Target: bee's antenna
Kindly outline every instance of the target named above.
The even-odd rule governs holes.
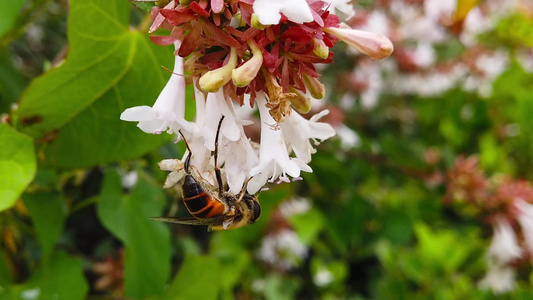
[[[218,124],[217,130],[215,138],[214,162],[214,168],[217,181],[218,185],[219,195],[222,194],[223,190],[223,186],[221,174],[220,170],[217,163],[218,161],[218,147],[219,135],[221,127],[222,121],[223,121],[225,117],[223,114]]]
[[[188,142],[184,136],[181,130],[181,129],[178,131],[185,142],[186,143],[186,147],[189,153],[186,158],[184,165],[185,172],[188,174],[190,173],[189,171],[190,161],[192,156],[192,152]]]

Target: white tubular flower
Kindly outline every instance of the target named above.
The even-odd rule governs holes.
[[[246,179],[249,178],[249,170],[258,163],[258,159],[250,143],[244,133],[243,126],[252,123],[249,121],[241,120],[236,115],[231,100],[225,98],[222,91],[215,93],[209,93],[206,100],[203,92],[195,88],[196,108],[196,122],[185,122],[182,126],[184,134],[193,153],[191,159],[191,165],[199,172],[200,176],[215,186],[216,184],[212,154],[215,148],[215,140],[220,120],[224,116],[221,126],[218,144],[218,163],[219,167],[226,161],[224,169],[226,177],[226,181],[230,187],[230,191],[236,194],[240,192]],[[185,160],[188,154],[187,151],[181,160]]]
[[[313,15],[306,0],[256,0],[253,4],[253,9],[258,18],[259,22],[263,25],[274,25],[279,23],[281,18],[281,13],[285,15],[289,20],[300,24],[313,21],[314,20]]]
[[[522,199],[517,199],[514,204],[518,208],[520,212],[518,216],[518,220],[521,226],[525,240],[527,246],[530,253],[533,253],[533,205],[527,202]]]
[[[194,85],[196,108],[196,121],[188,123],[188,127],[185,131],[189,133],[190,136],[185,136],[193,153],[191,160],[191,164],[197,168],[204,177],[206,177],[208,173],[215,169],[210,166],[211,150],[206,148],[204,135],[205,131],[206,117],[206,100],[203,92],[196,88],[196,81]],[[188,153],[186,152],[182,159],[184,161]],[[209,182],[213,183],[215,182],[211,181]]]
[[[226,177],[226,181],[229,187],[230,192],[236,194],[240,193],[245,181],[250,177],[250,171],[253,167],[258,165],[259,161],[256,153],[252,147],[250,142],[246,136],[241,121],[239,125],[240,136],[237,141],[229,141],[222,147],[219,146],[219,151],[221,158],[220,162],[224,161],[224,168]],[[232,100],[226,99],[231,115],[235,119],[237,119],[236,114],[231,103],[228,103]]]
[[[521,257],[521,249],[517,242],[517,239],[514,231],[510,223],[505,219],[499,217],[494,227],[494,234],[489,249],[489,256],[493,259],[500,264],[507,264],[513,260]]]
[[[238,123],[250,124],[248,122],[237,120],[235,115],[231,110],[225,98],[222,89],[218,93],[209,93],[207,97],[205,115],[205,122],[203,130],[203,134],[205,139],[205,147],[212,151],[215,149],[215,140],[216,134],[220,120],[224,115],[225,117],[221,125],[220,135],[232,141],[237,141],[241,136]]]
[[[310,168],[302,162],[294,158],[290,158],[287,149],[281,130],[275,128],[276,122],[269,113],[269,109],[266,107],[267,101],[263,93],[259,93],[256,99],[256,103],[259,109],[261,121],[260,156],[258,165],[250,170],[250,175],[253,176],[248,185],[248,192],[252,194],[258,191],[270,179],[271,183],[279,177],[283,181],[288,181],[287,175],[293,177],[299,177],[301,170],[310,171]]]
[[[302,162],[307,163],[311,162],[311,154],[315,153],[316,151],[308,140],[313,139],[314,143],[317,144],[335,135],[335,131],[332,126],[326,123],[316,122],[320,118],[328,114],[329,110],[323,110],[323,111],[315,115],[308,121],[295,111],[294,111],[281,123],[280,123],[285,140],[289,147],[291,147],[295,154]]]
[[[255,166],[256,166],[259,161],[248,139],[244,134],[243,130],[241,137],[238,141],[227,143],[224,153],[225,163],[224,168],[226,176],[226,180],[231,193],[238,194],[242,190],[244,183],[249,177],[250,170]]]
[[[139,122],[137,126],[143,131],[147,133],[156,134],[169,130],[169,133],[176,133],[180,128],[179,122],[184,121],[185,103],[185,80],[183,76],[183,58],[176,56],[173,73],[166,85],[158,97],[153,107],[145,106],[139,106],[126,109],[120,116],[120,120]],[[176,40],[175,45],[176,50],[179,49],[181,42]]]

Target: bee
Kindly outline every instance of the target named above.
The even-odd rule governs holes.
[[[215,175],[218,185],[218,191],[207,181],[200,176],[194,175],[191,171],[190,161],[192,156],[192,152],[188,143],[180,130],[180,132],[186,144],[189,153],[184,162],[184,168],[185,174],[182,185],[182,189],[183,201],[192,218],[157,217],[149,219],[165,222],[192,225],[208,225],[208,231],[234,229],[255,223],[261,214],[261,207],[256,197],[250,194],[246,191],[247,181],[244,185],[241,191],[237,195],[224,188],[222,180],[221,172],[217,165],[219,133],[224,116],[219,121],[215,139],[214,162]]]

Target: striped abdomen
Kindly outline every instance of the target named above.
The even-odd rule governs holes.
[[[222,215],[225,211],[225,205],[212,196],[205,192],[204,190],[191,175],[186,175],[184,182],[182,186],[183,198],[184,203],[192,216],[199,219],[211,218],[216,217]]]

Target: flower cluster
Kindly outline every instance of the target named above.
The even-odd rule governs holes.
[[[237,194],[247,184],[248,193],[257,193],[267,182],[288,181],[290,177],[299,178],[301,171],[311,172],[309,163],[316,144],[333,136],[335,132],[331,126],[317,120],[329,112],[324,111],[308,119],[301,115],[310,112],[312,99],[322,99],[326,90],[319,80],[319,74],[315,65],[331,63],[333,55],[331,49],[339,39],[374,59],[386,58],[392,51],[392,43],[382,35],[352,29],[339,21],[336,11],[348,16],[353,15],[353,9],[347,1],[294,0],[289,1],[257,0],[174,0],[162,7],[154,7],[151,15],[153,22],[149,32],[167,30],[171,34],[164,36],[151,36],[152,41],[160,45],[175,45],[175,65],[170,79],[153,106],[132,107],[122,113],[121,119],[138,122],[138,127],[146,133],[159,134],[165,131],[180,139],[179,131],[188,140],[192,154],[191,163],[204,178],[215,186],[213,154],[219,122],[222,118],[218,154],[218,163],[230,191]],[[252,122],[239,116],[239,109],[250,106],[259,110],[261,129],[259,147],[245,135],[244,127]],[[189,81],[194,85],[197,118],[193,121],[185,120],[185,87]]]
[[[496,78],[509,68],[510,62],[516,59],[528,73],[532,71],[533,54],[529,45],[521,43],[499,43],[504,46],[495,47],[494,43],[486,42],[497,38],[497,25],[501,22],[520,15],[529,16],[532,10],[530,5],[519,0],[503,2],[495,0],[490,0],[479,2],[465,2],[450,0],[427,0],[423,1],[390,0],[377,2],[366,11],[361,10],[349,22],[352,27],[379,33],[390,36],[395,46],[395,51],[391,58],[382,64],[373,64],[365,57],[353,55],[358,65],[353,71],[344,73],[342,82],[345,93],[344,103],[351,103],[357,100],[364,107],[371,108],[375,106],[384,90],[389,94],[412,94],[424,96],[436,96],[454,88],[476,93],[482,97],[489,97],[492,93],[492,84]],[[513,28],[521,28],[519,24],[512,24]]]
[[[526,181],[518,181],[505,177],[495,176],[491,178],[487,178],[480,168],[476,157],[461,157],[456,160],[456,164],[449,172],[447,177],[447,193],[445,197],[445,203],[462,205],[462,211],[467,211],[484,218],[485,221],[493,226],[493,237],[488,253],[489,270],[486,276],[480,283],[481,287],[489,288],[499,293],[512,290],[515,283],[515,274],[518,266],[530,264],[533,253],[533,187]]]

